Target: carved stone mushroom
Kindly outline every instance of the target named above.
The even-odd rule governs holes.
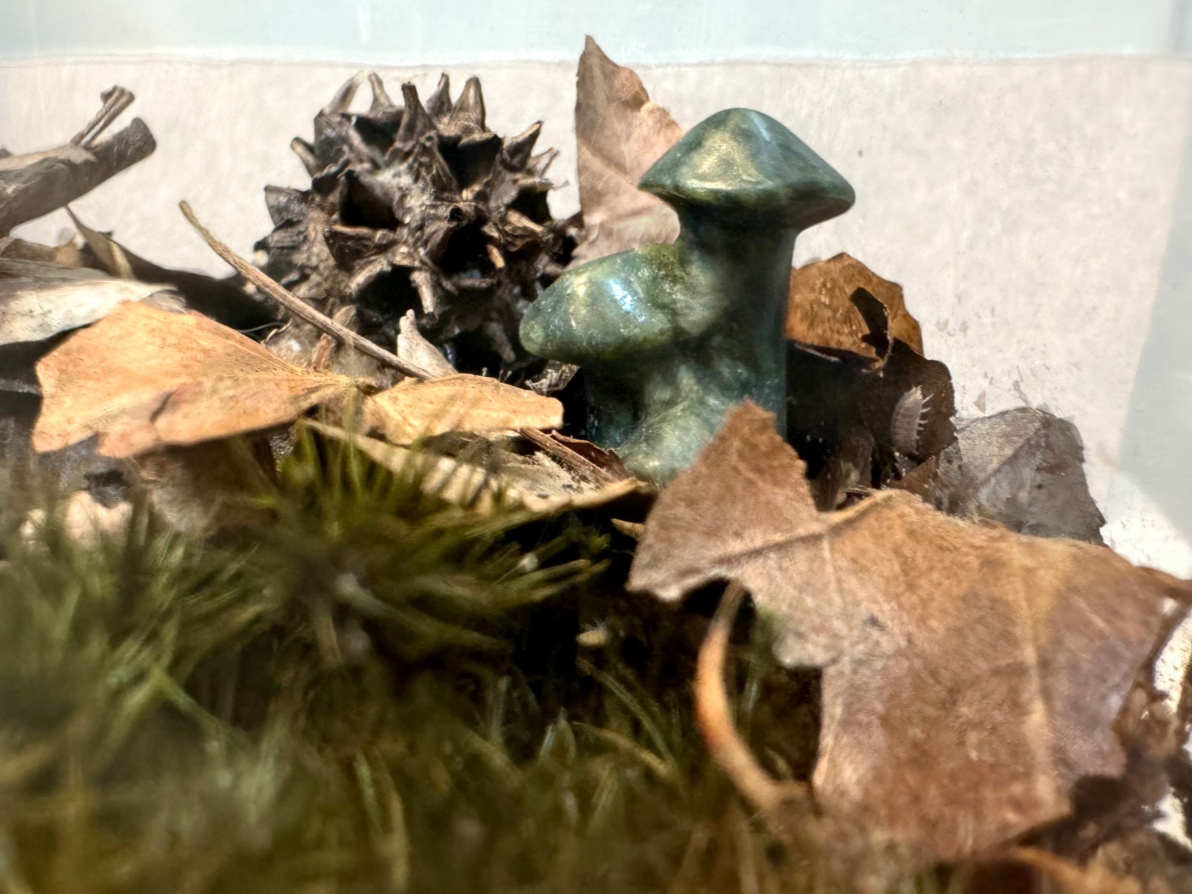
[[[854,203],[854,191],[842,176],[778,121],[754,110],[730,109],[713,115],[693,128],[646,172],[638,186],[676,208],[682,229],[675,244],[643,246],[574,267],[554,283],[527,311],[519,330],[524,347],[535,354],[584,367],[589,401],[588,437],[603,446],[616,448],[635,475],[662,483],[687,466],[720,425],[729,406],[748,398],[775,414],[779,431],[784,430],[785,352],[783,330],[793,249],[797,233],[846,211]]]

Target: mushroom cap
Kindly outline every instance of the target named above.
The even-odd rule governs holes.
[[[722,305],[709,298],[711,287],[701,279],[701,272],[687,269],[680,257],[681,249],[668,243],[643,246],[587,262],[562,274],[526,311],[520,326],[521,343],[530,352],[564,362],[582,364],[622,361],[633,356],[665,349],[673,343],[699,334],[715,324]]]
[[[735,108],[715,113],[691,129],[647,170],[639,182],[639,188],[662,199],[681,213],[697,214],[705,222],[744,227],[783,225],[802,230],[847,211],[856,200],[852,185],[779,121],[754,110]]]

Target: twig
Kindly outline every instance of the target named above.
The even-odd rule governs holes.
[[[609,483],[620,479],[595,463],[538,429],[524,427],[519,429],[519,434],[529,440],[541,449],[552,455],[579,474],[586,475],[601,483]]]
[[[402,359],[327,317],[293,294],[241,257],[207,230],[197,219],[187,202],[183,201],[179,205],[185,217],[218,256],[293,315],[307,322],[321,331],[383,364],[411,377],[426,379],[436,378],[433,374]]]
[[[800,837],[812,834],[813,809],[809,787],[803,783],[775,780],[760,766],[735,726],[724,681],[724,673],[732,625],[746,593],[742,586],[734,581],[728,585],[720,601],[698,656],[694,694],[696,718],[710,753],[744,796],[772,826]]]
[[[124,87],[117,85],[100,95],[104,105],[81,131],[72,138],[70,143],[88,149],[121,113],[135,101],[135,96]]]

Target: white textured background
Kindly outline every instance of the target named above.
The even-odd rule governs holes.
[[[952,367],[961,413],[973,415],[1028,404],[1074,419],[1084,436],[1092,491],[1108,518],[1107,539],[1128,557],[1192,577],[1192,213],[1192,61],[1187,61],[1188,0],[945,2],[627,3],[429,3],[231,2],[157,4],[136,0],[100,5],[68,0],[0,0],[0,144],[19,153],[63,142],[96,110],[99,91],[117,82],[133,90],[160,146],[154,156],[75,203],[80,216],[158,263],[220,272],[221,266],[185,224],[175,204],[185,197],[212,228],[244,253],[271,228],[260,191],[265,184],[304,186],[308,179],[287,145],[294,135],[309,137],[315,110],[362,64],[381,72],[394,95],[404,79],[426,92],[445,69],[458,89],[471,73],[481,76],[493,129],[510,134],[541,118],[546,124],[540,144],[563,150],[554,170],[556,215],[574,210],[574,61],[589,30],[615,60],[634,63],[652,95],[686,127],[728,105],[755,107],[783,121],[845,175],[859,194],[853,211],[800,237],[798,261],[847,251],[905,287],[909,307],[923,325],[927,352]],[[52,242],[67,220],[58,214],[22,228],[18,235]]]

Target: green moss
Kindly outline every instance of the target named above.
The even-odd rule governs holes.
[[[422,494],[416,465],[397,475],[342,447],[308,439],[285,464],[270,508],[276,524],[201,541],[159,531],[139,512],[122,535],[84,548],[50,524],[32,544],[13,541],[0,572],[0,879],[11,892],[220,891],[820,891],[811,856],[784,852],[752,817],[707,755],[692,720],[689,680],[706,617],[624,594],[622,585],[632,543],[600,520],[572,515],[544,522],[514,508],[483,516]],[[815,679],[773,673],[764,637],[739,654],[740,720],[775,769],[806,773],[814,740]],[[768,718],[800,712],[808,718],[810,736],[800,745],[766,731]]]

